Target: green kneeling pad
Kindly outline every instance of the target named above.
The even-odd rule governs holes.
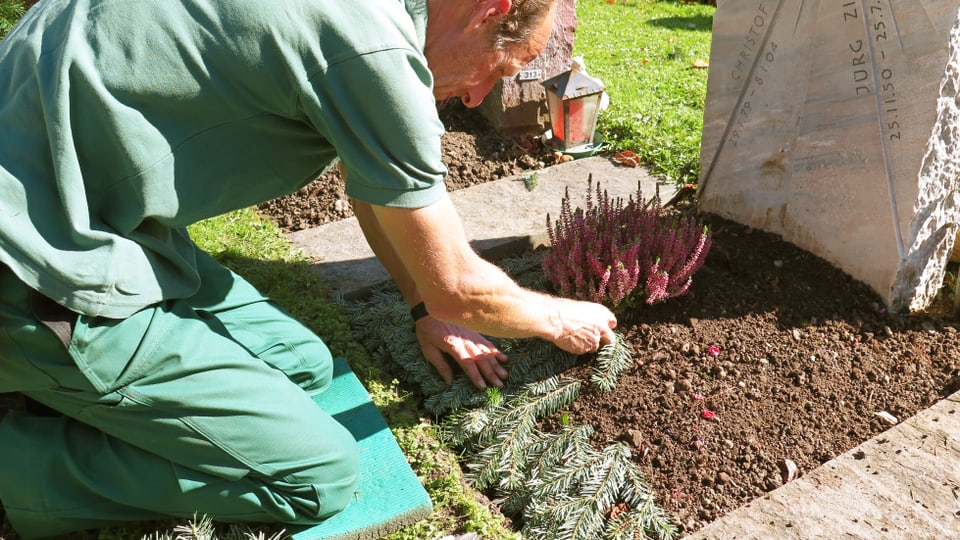
[[[426,491],[406,460],[386,422],[361,383],[343,359],[337,358],[334,362],[333,380],[330,388],[315,398],[316,403],[347,428],[356,439],[360,450],[359,457],[360,475],[354,499],[343,511],[320,524],[304,528],[297,527],[290,531],[294,540],[372,540],[380,538],[430,515],[432,511],[432,503]]]

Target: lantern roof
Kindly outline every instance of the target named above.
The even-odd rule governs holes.
[[[582,73],[579,69],[574,68],[546,80],[541,83],[549,93],[551,92],[565,100],[603,92],[605,88],[599,81]]]

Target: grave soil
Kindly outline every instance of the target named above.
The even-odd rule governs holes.
[[[948,293],[925,314],[890,314],[871,290],[820,259],[772,235],[706,214],[699,218],[712,229],[713,246],[688,295],[620,315],[619,329],[635,352],[636,364],[621,375],[615,391],[604,393],[589,385],[566,413],[571,422],[593,425],[598,448],[616,439],[629,445],[661,507],[669,512],[682,533],[688,533],[788,481],[793,464],[798,477],[892,426],[960,388],[960,323],[950,312],[952,301]],[[444,159],[451,171],[448,188],[454,190],[551,164],[551,155],[534,141],[506,139],[471,111],[454,108],[442,112],[448,129],[443,142]],[[290,231],[350,216],[340,180],[334,176],[318,180],[295,194],[261,205],[260,211]],[[588,379],[592,360],[586,356],[581,364],[563,375]],[[693,202],[680,203],[678,211],[693,212]]]

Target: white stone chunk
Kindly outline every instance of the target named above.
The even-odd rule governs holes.
[[[939,290],[958,229],[958,177],[960,109],[957,100],[960,33],[957,29],[959,0],[791,0],[721,0],[715,16],[701,159],[699,210],[781,235],[784,239],[819,256],[872,287],[891,308],[917,310],[926,306]]]

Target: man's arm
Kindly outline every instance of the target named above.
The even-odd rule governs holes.
[[[453,381],[453,372],[444,354],[452,356],[473,384],[479,388],[485,388],[488,383],[501,387],[509,374],[501,364],[507,360],[507,356],[488,340],[477,332],[428,316],[418,320],[415,325],[416,333],[424,356],[448,383]],[[369,244],[380,261],[388,271],[408,305],[412,306],[422,301],[416,285],[400,258],[387,239],[370,205],[353,199],[354,213]]]
[[[430,313],[435,317],[487,335],[502,337],[538,337],[551,341],[564,350],[577,354],[596,351],[602,345],[614,341],[615,316],[603,305],[560,298],[524,289],[497,267],[477,255],[468,243],[458,215],[448,196],[444,198],[430,206],[413,210],[374,206],[369,208],[379,226],[383,240],[389,245]]]
[[[402,261],[385,236],[384,232],[374,213],[371,205],[355,199],[350,199],[354,214],[369,245],[380,262],[384,266],[399,289],[404,299],[409,306],[413,306],[422,301],[415,282],[405,268]]]

